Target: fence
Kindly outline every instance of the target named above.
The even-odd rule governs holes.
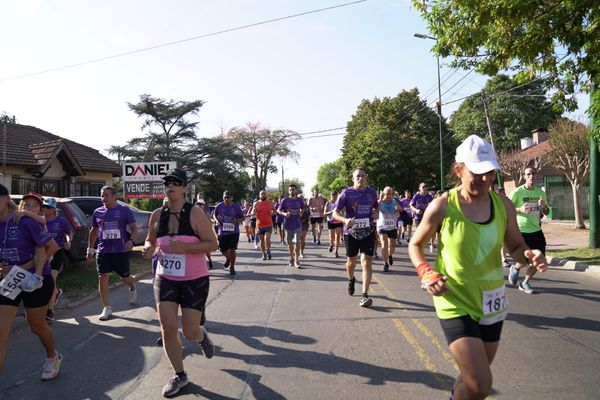
[[[545,182],[548,203],[551,208],[551,219],[559,219],[574,220],[575,218],[572,188],[570,184],[565,177],[546,177],[548,178]],[[589,187],[585,186],[581,186],[579,193],[579,202],[582,218],[587,219],[589,218]]]
[[[11,192],[14,194],[25,194],[31,192],[37,192],[44,196],[62,197],[81,196],[100,196],[100,189],[106,184],[103,182],[89,182],[71,183],[62,180],[42,179],[19,177],[12,177]]]

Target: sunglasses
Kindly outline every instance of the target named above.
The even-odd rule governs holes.
[[[183,186],[184,184],[183,182],[175,180],[165,180],[164,182],[164,186],[167,187],[171,185],[179,187]]]

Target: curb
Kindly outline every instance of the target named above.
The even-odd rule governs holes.
[[[64,304],[64,305],[59,306],[55,313],[60,314],[62,310],[70,310],[99,297],[99,293],[96,289],[94,292],[82,298],[71,301],[64,300],[60,302]],[[22,304],[21,304],[11,327],[11,334],[28,326],[24,313]],[[152,271],[146,271],[131,277],[137,282],[150,276],[152,276]],[[109,286],[109,290],[112,290],[125,284],[121,281]]]
[[[600,273],[600,266],[596,265],[590,265],[580,261],[574,261],[557,258],[558,257],[547,256],[547,260],[549,261],[548,268],[558,270],[569,270],[583,272],[587,272]]]

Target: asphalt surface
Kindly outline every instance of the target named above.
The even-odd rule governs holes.
[[[343,258],[333,259],[325,246],[308,243],[302,269],[288,268],[286,248],[274,243],[273,260],[261,261],[259,252],[243,241],[240,246],[236,277],[232,279],[221,267],[223,258],[215,255],[215,268],[212,272],[206,327],[217,347],[216,356],[209,360],[202,355],[197,344],[184,341],[184,362],[190,381],[176,398],[239,399],[446,399],[457,371],[434,313],[430,296],[419,289],[417,277],[408,260],[405,244],[399,248],[390,272],[382,273],[382,260],[376,260],[371,296],[375,303],[368,309],[359,307],[360,281],[355,296],[348,296]],[[150,283],[148,279],[139,281],[139,305],[128,306],[126,287],[119,287],[110,292],[115,317],[106,323],[96,319],[101,309],[98,299],[94,299],[69,310],[62,310],[53,326],[64,360],[60,375],[52,381],[42,382],[39,377],[44,355],[37,338],[25,328],[19,328],[10,336],[9,355],[0,379],[0,399],[160,399],[162,387],[173,374],[162,348],[155,345],[159,330]],[[529,296],[512,287],[508,288],[510,314],[504,326],[501,345],[493,365],[494,387],[491,399],[597,399],[600,385],[597,375],[600,364],[600,274],[553,269],[538,275],[532,284],[541,293]]]

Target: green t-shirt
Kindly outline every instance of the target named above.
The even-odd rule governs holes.
[[[433,296],[436,313],[440,319],[448,319],[468,315],[474,320],[483,325],[489,325],[505,319],[507,313],[507,301],[505,291],[504,276],[501,264],[501,249],[505,236],[507,221],[506,209],[499,196],[492,192],[488,193],[492,202],[492,218],[486,223],[475,223],[466,218],[462,212],[459,202],[457,189],[451,189],[449,193],[445,215],[439,233],[439,245],[434,269],[449,278],[446,283],[450,290],[441,296]]]
[[[538,203],[539,199],[543,199],[547,206],[547,197],[545,192],[539,188],[535,187],[530,190],[526,189],[524,185],[522,185],[512,191],[509,195],[510,200],[512,201],[516,208],[518,208],[525,205],[526,213],[517,212],[517,219],[519,230],[523,233],[533,233],[541,230],[540,215],[541,210]]]

